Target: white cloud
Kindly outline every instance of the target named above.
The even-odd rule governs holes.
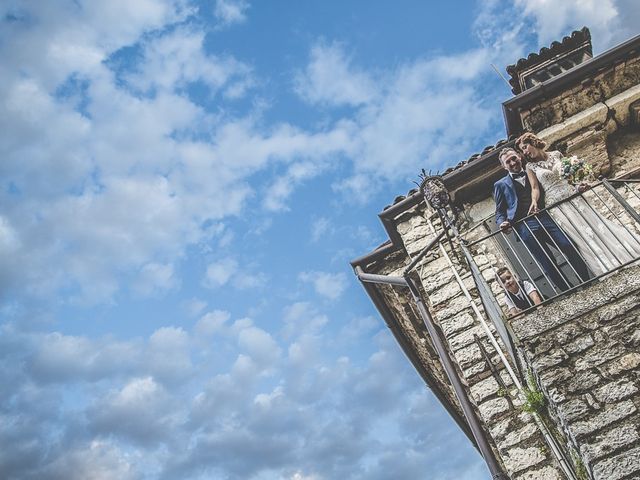
[[[540,46],[546,46],[554,40],[560,41],[562,37],[584,26],[588,26],[593,34],[594,45],[609,45],[614,33],[610,31],[619,14],[615,0],[567,0],[560,2],[555,2],[548,0],[515,0],[515,5],[523,10],[523,14],[534,17]]]
[[[297,93],[308,102],[324,104],[332,106],[345,105],[355,106],[370,102],[378,93],[373,80],[363,71],[359,71],[352,66],[341,45],[337,44],[318,44],[311,49],[310,60],[304,72],[300,72],[296,75],[295,86]]]
[[[98,432],[122,435],[137,442],[144,444],[155,444],[160,442],[170,434],[172,424],[178,420],[173,412],[176,406],[172,404],[170,397],[166,390],[151,377],[133,378],[119,390],[110,392],[105,398],[96,402],[89,410],[90,422],[93,429]]]
[[[306,334],[317,335],[328,322],[328,317],[318,312],[313,305],[307,302],[298,302],[288,306],[284,310],[283,320],[285,325],[283,331],[284,338],[289,338]]]
[[[333,229],[330,219],[326,217],[322,217],[313,221],[311,227],[311,241],[315,243],[319,241],[332,233]]]
[[[242,350],[246,351],[254,362],[262,368],[272,365],[280,356],[281,350],[271,335],[267,332],[259,328],[252,326],[241,330],[238,335],[238,343]]]
[[[204,285],[210,288],[215,288],[226,285],[236,272],[238,269],[238,264],[234,259],[226,258],[219,261],[209,264],[206,271]]]
[[[133,289],[139,296],[149,296],[166,292],[178,286],[178,283],[174,275],[174,269],[172,264],[161,264],[152,262],[143,266],[137,280],[133,285]]]
[[[304,272],[299,275],[300,280],[304,282],[311,283],[314,287],[316,293],[331,300],[337,300],[344,292],[348,286],[347,275],[341,272],[334,274],[326,272],[311,271],[309,272]]]
[[[230,313],[226,311],[214,310],[203,315],[197,322],[194,328],[194,332],[197,337],[210,337],[220,330],[224,324],[230,319]]]
[[[246,11],[249,7],[249,3],[245,0],[216,0],[214,12],[215,16],[223,25],[227,25],[244,22],[246,19]]]
[[[245,289],[256,288],[262,286],[266,279],[266,275],[260,272],[255,272],[251,264],[240,266],[237,260],[228,257],[212,263],[208,265],[203,282],[204,287],[213,289],[222,287],[226,285],[230,285],[238,289]]]
[[[145,356],[145,362],[149,371],[153,373],[156,378],[166,382],[186,382],[192,372],[192,364],[190,356],[189,341],[189,337],[187,333],[180,328],[172,327],[161,327],[152,334],[149,340],[149,346]]]
[[[250,73],[250,68],[231,57],[225,58],[219,58],[205,53],[203,48],[204,32],[185,28],[179,28],[169,34],[149,39],[143,42],[143,60],[136,65],[136,71],[126,77],[130,84],[143,91],[148,91],[152,89],[173,90],[186,87],[190,83],[199,81],[206,85],[214,92],[233,79],[237,77],[243,87],[234,87],[234,98],[238,98],[253,81],[247,77]]]
[[[65,452],[44,469],[40,474],[53,479],[82,480],[88,478],[99,480],[109,480],[113,479],[132,480],[139,477],[129,455],[122,449],[110,442],[99,440],[93,440],[86,444],[80,445],[75,448]]]

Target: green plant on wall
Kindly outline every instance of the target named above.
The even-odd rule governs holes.
[[[546,399],[543,393],[539,390],[531,372],[528,373],[527,380],[527,387],[523,389],[525,400],[524,404],[522,406],[522,410],[529,413],[543,413],[546,405]]]
[[[571,455],[575,469],[576,476],[580,480],[588,480],[588,476],[586,468],[584,464],[581,459],[576,452],[572,448]]]

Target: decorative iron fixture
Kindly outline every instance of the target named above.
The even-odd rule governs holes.
[[[419,185],[421,192],[430,206],[436,210],[445,209],[450,206],[451,202],[448,190],[446,188],[441,175],[431,175],[431,172],[427,173],[423,168],[420,177],[422,181]]]

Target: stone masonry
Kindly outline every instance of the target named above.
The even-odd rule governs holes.
[[[620,480],[630,478],[640,478],[640,394],[640,374],[640,266],[625,269],[573,295],[514,321],[512,326],[521,343],[527,364],[534,373],[549,403],[550,412],[596,480]]]

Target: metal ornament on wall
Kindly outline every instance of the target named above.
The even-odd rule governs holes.
[[[426,201],[438,214],[440,221],[445,232],[452,252],[460,261],[458,249],[454,248],[451,233],[451,227],[456,224],[458,217],[458,211],[452,203],[449,193],[444,183],[442,176],[437,174],[433,175],[423,169],[420,175],[421,181],[419,187],[422,194]],[[453,218],[448,216],[447,209],[451,210]]]
[[[444,209],[450,206],[451,200],[447,189],[441,176],[428,174],[423,168],[420,176],[421,182],[419,185],[421,192],[430,206],[436,210]]]

